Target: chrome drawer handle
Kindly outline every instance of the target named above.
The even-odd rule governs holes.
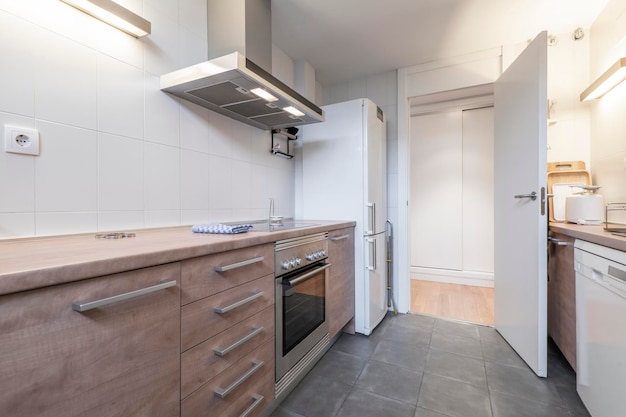
[[[548,241],[559,246],[571,246],[574,244],[571,242],[563,241],[557,238],[552,237],[548,237]]]
[[[214,312],[218,314],[223,314],[242,306],[253,301],[258,298],[264,295],[264,291],[254,292],[251,296],[225,307],[218,307],[214,308]]]
[[[229,346],[223,349],[214,349],[214,354],[221,357],[227,354],[248,341],[253,338],[264,330],[264,327],[260,326],[261,327],[253,327],[253,331],[249,334],[243,337],[243,338]]]
[[[264,398],[264,396],[256,394],[252,396],[253,402],[240,416],[241,417],[247,417],[263,402]]]
[[[214,270],[218,272],[224,272],[230,270],[235,269],[256,263],[261,262],[264,260],[264,256],[259,256],[261,257],[258,257],[239,262],[228,265],[222,266],[216,266],[215,265]]]
[[[337,241],[349,238],[350,235],[349,234],[345,234],[340,236],[335,237],[331,237],[330,240],[333,241]]]
[[[87,302],[81,301],[72,303],[71,308],[75,311],[82,312],[112,304],[118,302],[137,297],[171,287],[176,285],[178,281],[174,280],[172,281],[164,282],[156,285],[136,290],[130,292],[109,297],[94,301]]]
[[[252,363],[253,367],[240,377],[229,386],[226,389],[218,388],[214,391],[215,396],[223,399],[230,394],[242,384],[245,382],[264,365],[264,361],[258,360]]]

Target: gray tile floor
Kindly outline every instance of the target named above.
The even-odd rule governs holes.
[[[272,417],[554,417],[580,417],[589,415],[576,392],[574,373],[553,343],[549,343],[548,378],[537,378],[493,328],[410,314],[387,317],[370,337],[344,334],[272,415]]]

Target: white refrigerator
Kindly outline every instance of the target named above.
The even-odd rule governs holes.
[[[326,116],[324,122],[303,126],[300,146],[301,162],[296,179],[296,215],[304,219],[315,220],[355,220],[355,332],[369,335],[385,316],[387,310],[386,271],[386,250],[385,227],[387,213],[386,182],[386,125],[383,112],[370,99],[359,99],[323,107]]]

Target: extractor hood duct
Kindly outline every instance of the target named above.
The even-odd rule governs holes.
[[[208,0],[208,12],[209,60],[205,62],[175,71],[161,76],[161,89],[167,92],[247,124],[266,130],[291,127],[323,121],[324,113],[322,109],[271,75],[271,0]]]

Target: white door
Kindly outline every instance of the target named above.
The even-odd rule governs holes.
[[[541,32],[499,78],[494,87],[495,138],[494,149],[495,161],[494,165],[495,269],[495,327],[537,375],[545,377],[547,362],[547,216],[545,212],[547,121],[547,32]],[[529,198],[535,192],[535,199]]]

